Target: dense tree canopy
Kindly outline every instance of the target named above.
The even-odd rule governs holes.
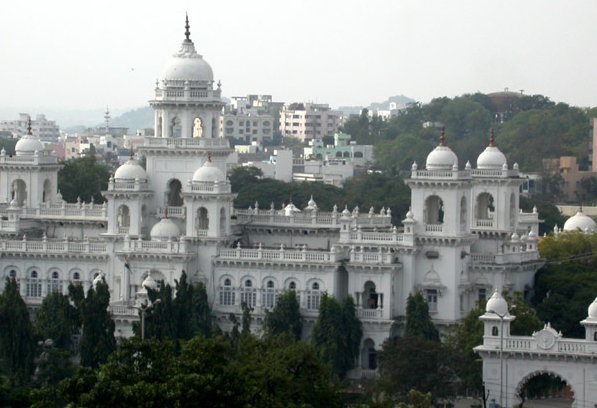
[[[68,296],[58,292],[52,292],[44,298],[41,306],[36,313],[35,327],[38,334],[43,340],[52,339],[57,347],[66,349],[70,348],[72,335],[77,333],[80,327],[80,317],[76,308],[72,305]]]
[[[265,326],[269,333],[276,335],[288,332],[292,333],[296,340],[300,340],[302,332],[302,324],[300,312],[300,307],[295,290],[290,290],[279,297],[273,310],[266,312]]]
[[[19,386],[28,383],[31,374],[33,370],[33,361],[35,353],[36,344],[33,329],[25,302],[21,298],[16,280],[14,278],[6,280],[4,291],[0,294],[0,363],[7,374],[9,385],[14,386]]]
[[[313,329],[312,340],[313,344],[319,349],[320,355],[324,362],[330,364],[335,375],[343,378],[350,369],[354,368],[358,355],[362,333],[362,324],[356,316],[356,311],[354,302],[351,296],[347,296],[341,305],[334,297],[324,294],[321,299],[318,319]]]
[[[65,166],[58,172],[58,187],[65,201],[70,202],[76,202],[78,197],[85,202],[89,202],[93,199],[97,203],[103,203],[104,201],[101,191],[107,190],[110,173],[107,167],[98,163],[97,159],[94,155],[89,155],[84,157],[71,159],[62,163]]]
[[[407,299],[406,316],[406,320],[404,332],[404,337],[417,337],[428,340],[439,342],[439,333],[430,318],[428,305],[421,292],[417,292],[414,295],[410,293]]]

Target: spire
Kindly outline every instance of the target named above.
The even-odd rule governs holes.
[[[211,153],[212,152],[208,151],[207,163],[211,163]]]
[[[32,125],[31,116],[28,116],[28,120],[27,135],[32,135]]]
[[[189,29],[190,29],[188,17],[188,15],[189,14],[185,13],[186,16],[185,33],[186,40],[184,41],[190,42],[190,33]]]
[[[131,142],[130,149],[130,160],[133,160],[134,156],[133,148],[133,144]]]
[[[166,205],[165,210],[165,214],[164,218],[167,219],[168,219],[168,208]]]
[[[444,126],[442,126],[440,140],[440,145],[438,146],[445,146],[445,130]]]
[[[494,147],[494,129],[492,126],[491,130],[490,139],[489,147]]]

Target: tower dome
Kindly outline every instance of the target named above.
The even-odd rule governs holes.
[[[597,297],[591,304],[588,309],[588,318],[597,318]]]
[[[581,208],[576,214],[568,219],[565,223],[563,227],[564,231],[575,231],[579,230],[583,232],[587,230],[590,232],[595,232],[597,229],[597,225],[593,219],[583,213]]]
[[[139,179],[145,181],[147,177],[146,171],[134,160],[131,153],[131,156],[127,162],[126,162],[117,169],[114,175],[114,180],[132,180]]]
[[[506,301],[496,289],[496,290],[492,296],[487,302],[486,307],[486,313],[494,313],[504,317],[508,312],[508,304]]]
[[[32,134],[31,129],[31,119],[29,116],[28,123],[28,133],[20,138],[15,147],[15,152],[17,156],[27,156],[32,155],[38,150],[43,150],[43,146],[39,139]]]
[[[190,38],[189,24],[187,15],[185,29],[186,27],[185,35],[186,37],[182,44],[180,49],[169,61],[162,72],[162,79],[169,81],[198,81],[208,83],[213,82],[213,72],[211,66],[204,60],[202,56],[196,52],[194,45]]]
[[[207,161],[200,167],[196,170],[193,176],[193,182],[200,182],[204,183],[209,182],[209,183],[222,182],[226,182],[226,177],[224,173],[217,167],[212,163],[210,156],[209,155]]]
[[[156,224],[152,228],[150,232],[150,237],[155,240],[166,240],[170,239],[179,238],[181,234],[179,227],[172,220],[168,218],[163,218]]]
[[[507,160],[505,156],[494,144],[494,134],[492,129],[490,137],[490,142],[488,147],[478,156],[477,163],[477,169],[496,169],[501,170],[505,165],[507,169]]]
[[[426,163],[426,170],[444,170],[451,171],[455,166],[458,167],[458,159],[456,155],[450,148],[445,145],[444,129],[442,128],[440,140],[440,144],[427,156]]]

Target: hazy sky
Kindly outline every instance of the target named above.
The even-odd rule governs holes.
[[[316,101],[339,105],[365,105],[373,101],[384,101],[389,95],[402,94],[424,102],[438,96],[451,96],[478,91],[491,92],[505,89],[549,95],[553,100],[583,106],[597,106],[597,0],[438,1],[257,1],[124,1],[29,1],[1,1],[0,9],[0,107],[24,108],[41,111],[45,108],[62,109],[89,109],[107,106],[122,109],[145,106],[151,97],[156,79],[170,56],[177,51],[184,36],[184,12],[189,11],[192,37],[198,51],[212,66],[216,81],[221,79],[224,95],[228,97],[250,93],[272,94],[279,101]]]

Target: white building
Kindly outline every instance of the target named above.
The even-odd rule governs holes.
[[[232,137],[236,139],[250,143],[255,142],[261,144],[266,140],[271,140],[273,135],[274,123],[274,116],[267,114],[260,114],[255,110],[247,110],[243,108],[237,109],[226,109],[221,119],[220,128],[220,134],[225,137]]]
[[[81,282],[87,289],[97,275],[104,275],[111,292],[111,310],[117,323],[117,336],[130,336],[138,314],[133,307],[142,284],[148,277],[173,285],[185,270],[193,281],[206,283],[215,322],[224,329],[230,328],[229,313],[241,314],[241,301],[254,308],[255,330],[259,329],[267,309],[273,308],[279,295],[289,289],[297,290],[305,326],[304,337],[309,341],[322,293],[326,292],[340,299],[352,294],[363,326],[362,358],[353,375],[373,375],[374,363],[369,357],[396,330],[401,330],[408,294],[418,290],[425,292],[435,323],[449,326],[465,316],[475,303],[496,288],[525,291],[531,287],[535,271],[542,264],[535,244],[539,221],[537,213],[519,213],[518,206],[520,182],[517,166],[509,168],[503,154],[492,143],[479,157],[476,169],[459,167],[457,157],[443,142],[428,156],[425,170],[420,170],[414,163],[410,180],[412,210],[407,213],[401,225],[392,225],[390,209],[320,211],[313,199],[302,209],[291,203],[281,209],[265,208],[234,209],[230,185],[225,174],[227,157],[232,154],[226,139],[219,137],[218,126],[222,105],[219,87],[214,89],[212,68],[196,51],[188,30],[179,52],[168,62],[150,105],[155,109],[156,136],[145,138],[138,154],[146,156],[146,170],[132,158],[116,170],[105,193],[106,204],[63,202],[57,190],[57,158],[41,154],[41,144],[33,134],[18,141],[15,158],[0,152],[0,246],[2,261],[0,278],[16,277],[24,300],[34,309],[50,291],[65,291],[69,282]],[[131,271],[124,267],[127,258]]]
[[[43,141],[52,142],[56,142],[60,134],[59,126],[53,121],[46,119],[45,115],[39,113],[31,122],[31,133],[39,139]],[[28,113],[21,113],[18,120],[12,121],[0,121],[0,131],[7,131],[12,133],[14,137],[20,137],[25,135],[29,132],[27,130],[30,117]]]
[[[304,141],[321,139],[325,136],[332,136],[338,131],[338,127],[341,125],[342,115],[341,111],[331,110],[328,104],[300,103],[294,103],[290,104],[285,104],[280,114],[280,131],[283,137],[294,137]]]

